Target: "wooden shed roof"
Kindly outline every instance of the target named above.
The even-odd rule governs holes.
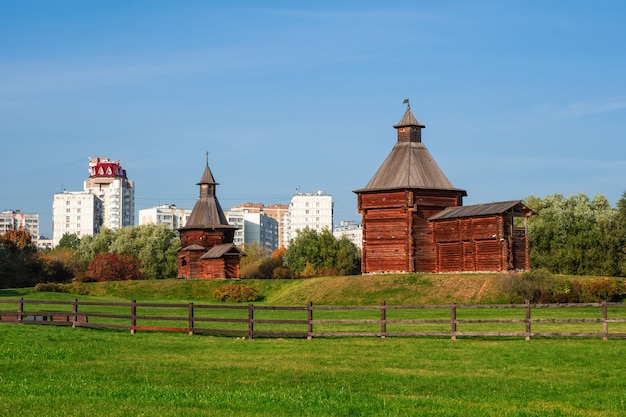
[[[242,251],[238,248],[232,243],[227,243],[223,244],[220,244],[213,247],[205,254],[200,259],[217,259],[226,256],[245,256]]]
[[[179,250],[183,251],[206,251],[206,248],[198,244],[193,244]]]
[[[466,195],[465,190],[455,188],[434,160],[428,150],[421,141],[400,141],[400,134],[398,140],[387,157],[377,171],[364,188],[354,191],[355,193],[405,189],[446,190],[459,191]],[[397,129],[407,127],[420,129],[425,126],[419,123],[408,107],[399,123],[393,127]]]
[[[428,220],[433,221],[456,218],[479,217],[500,214],[513,210],[522,214],[531,214],[532,210],[527,207],[519,200],[513,200],[515,201],[496,202],[492,203],[472,205],[468,206],[450,207],[430,217]]]

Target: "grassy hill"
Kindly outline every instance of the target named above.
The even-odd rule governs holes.
[[[184,280],[175,279],[165,280],[108,282],[83,284],[75,286],[76,294],[128,300],[184,300],[202,302],[213,302],[212,292],[218,287],[228,284],[243,284],[254,287],[262,298],[258,303],[274,305],[303,305],[310,301],[319,305],[375,305],[385,300],[387,304],[402,305],[456,303],[490,303],[507,302],[500,288],[500,283],[509,276],[505,274],[391,274],[332,277],[325,277],[297,280]],[[0,290],[0,297],[23,296],[46,298],[51,293],[40,293],[34,294],[30,291]]]

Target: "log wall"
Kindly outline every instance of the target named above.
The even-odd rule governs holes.
[[[436,265],[436,253],[432,238],[432,230],[427,219],[447,207],[461,205],[461,192],[453,191],[396,190],[392,191],[362,194],[358,194],[358,208],[362,216],[363,234],[362,273],[399,272],[434,272]]]
[[[180,231],[181,247],[186,247],[194,244],[198,244],[208,249],[212,247],[225,242],[232,242],[232,239],[228,240],[227,234],[232,230],[199,229],[188,229],[190,230],[181,229]]]
[[[495,215],[477,218],[460,218],[440,220],[432,222],[433,235],[437,254],[437,263],[436,272],[469,272],[492,271],[524,270],[529,269],[528,243],[525,230],[513,227],[513,217],[507,213]]]

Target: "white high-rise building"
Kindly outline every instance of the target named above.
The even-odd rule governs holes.
[[[256,242],[261,246],[267,248],[271,253],[278,248],[278,234],[279,224],[277,220],[269,216],[263,212],[249,212],[245,209],[241,210],[235,209],[225,213],[228,223],[233,226],[237,226],[238,230],[235,231],[234,244],[239,245]]]
[[[174,229],[184,227],[191,214],[192,209],[181,209],[174,205],[163,204],[161,205],[146,209],[139,210],[139,225],[152,224],[165,224]]]
[[[55,247],[65,233],[75,234],[79,237],[98,233],[101,227],[106,227],[113,230],[134,225],[134,182],[128,179],[126,173],[118,161],[113,161],[105,157],[92,157],[89,161],[89,177],[84,183],[84,190],[80,192],[71,192],[65,191],[54,196],[53,209],[53,243]]]
[[[102,200],[104,209],[103,222],[103,226],[113,230],[128,226],[134,225],[134,183],[127,178],[126,172],[121,166],[119,161],[113,161],[105,157],[91,157],[89,165],[89,177],[84,184],[84,191],[90,191]]]
[[[12,229],[16,230],[22,228],[30,233],[32,241],[36,246],[38,244],[39,234],[39,215],[35,214],[21,213],[20,210],[8,210],[0,212],[0,235],[3,234]]]
[[[80,239],[84,236],[97,234],[100,230],[103,223],[103,203],[96,195],[88,191],[81,191],[75,192],[65,191],[54,195],[53,208],[53,226],[52,247],[56,246],[64,234],[76,234]]]
[[[290,241],[297,236],[297,231],[307,228],[320,232],[325,228],[332,232],[333,222],[333,209],[332,196],[325,194],[320,190],[315,193],[303,193],[297,192],[292,198],[287,213],[285,213],[284,222],[285,232],[283,238],[283,246],[288,247]]]

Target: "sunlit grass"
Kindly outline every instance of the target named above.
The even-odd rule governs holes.
[[[624,342],[619,340],[572,339],[503,340],[410,338],[270,339],[245,339],[162,333],[129,333],[103,330],[0,324],[0,415],[97,416],[157,415],[162,416],[404,416],[423,415],[456,416],[615,416],[626,414],[626,384],[623,361]]]

